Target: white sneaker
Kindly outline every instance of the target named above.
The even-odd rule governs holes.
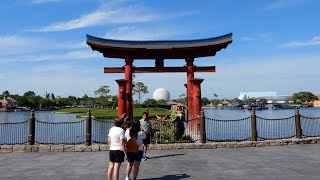
[[[144,155],[141,160],[142,161],[146,161],[147,159]]]
[[[125,180],[132,180],[128,177],[126,177]]]

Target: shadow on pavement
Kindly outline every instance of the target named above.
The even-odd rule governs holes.
[[[169,154],[167,155],[154,156],[147,158],[150,159],[155,159],[165,157],[177,156],[184,155],[186,154]]]
[[[162,177],[153,178],[143,179],[140,180],[178,180],[186,178],[189,178],[190,176],[191,175],[183,174],[176,174],[174,175],[166,175]]]

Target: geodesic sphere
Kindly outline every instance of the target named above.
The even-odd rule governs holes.
[[[166,100],[164,101],[169,101],[170,97],[169,91],[164,88],[159,88],[155,90],[153,94],[153,99],[157,100],[157,101],[161,99]]]

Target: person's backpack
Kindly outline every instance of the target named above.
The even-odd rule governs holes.
[[[133,139],[129,139],[126,145],[127,149],[127,152],[131,152],[134,153],[138,152],[138,146],[137,142]]]

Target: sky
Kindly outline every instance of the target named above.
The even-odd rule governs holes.
[[[219,98],[234,98],[239,96],[240,92],[275,91],[279,95],[291,95],[295,92],[304,91],[309,91],[315,94],[320,94],[320,25],[319,21],[320,13],[320,1],[316,0],[223,0],[199,0],[195,1],[187,0],[160,0],[57,0],[2,0],[0,8],[0,93],[7,90],[12,94],[22,94],[30,90],[43,97],[46,92],[53,93],[57,96],[66,97],[72,95],[81,97],[85,94],[95,97],[94,91],[104,85],[110,86],[110,94],[117,95],[118,86],[115,80],[124,78],[124,74],[104,74],[103,67],[120,67],[124,65],[124,60],[118,59],[105,58],[98,52],[93,50],[85,43],[87,34],[103,38],[127,40],[184,40],[199,39],[219,36],[232,32],[233,42],[227,48],[220,51],[213,57],[199,58],[195,59],[195,66],[216,66],[216,73],[195,73],[195,78],[203,78],[202,89],[202,96],[212,99],[216,93]],[[136,74],[134,81],[143,83],[148,87],[149,93],[145,95],[143,99],[151,98],[156,88],[165,88],[170,92],[171,98],[176,98],[185,93],[186,73],[162,73],[160,74]],[[165,66],[185,66],[185,59],[165,60]],[[135,60],[133,64],[137,67],[154,66],[154,60]]]

